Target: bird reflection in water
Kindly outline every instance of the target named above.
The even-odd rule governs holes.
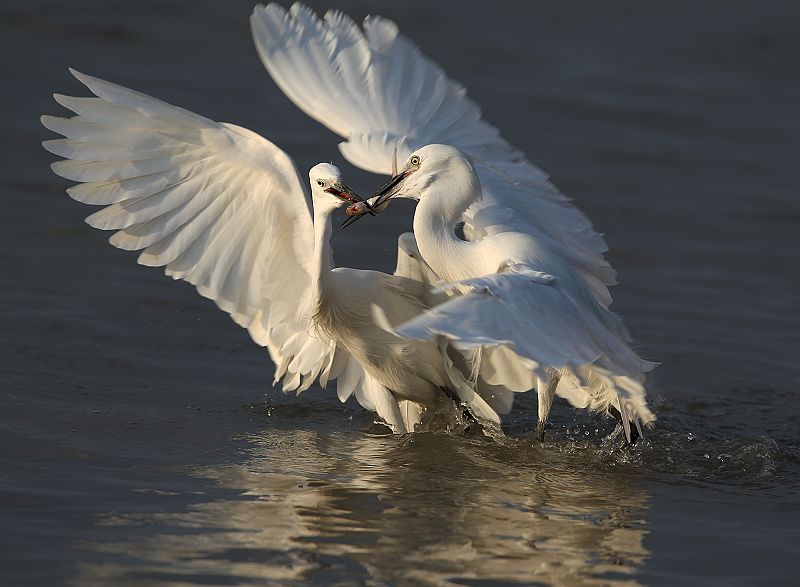
[[[524,584],[581,585],[636,584],[636,570],[649,555],[643,544],[648,496],[631,472],[605,461],[596,451],[534,446],[514,438],[493,442],[437,433],[401,437],[348,433],[322,434],[306,430],[270,430],[248,439],[248,457],[243,463],[202,469],[193,472],[235,492],[233,497],[200,503],[170,513],[109,515],[100,522],[104,526],[138,526],[122,540],[83,545],[101,555],[102,563],[83,565],[80,579],[89,583],[184,584],[393,584],[439,585]]]

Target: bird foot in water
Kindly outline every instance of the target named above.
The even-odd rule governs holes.
[[[449,400],[454,404],[455,409],[461,411],[461,415],[465,422],[471,424],[479,422],[471,412],[465,403],[461,401],[457,394],[448,388],[442,387],[440,388]]]
[[[633,446],[637,441],[640,437],[639,431],[634,422],[629,421],[630,433],[630,440],[628,441],[629,445]],[[615,408],[612,405],[609,409],[609,414],[616,420],[618,424],[624,428],[622,425],[622,417],[619,411]]]
[[[544,442],[545,421],[538,421],[536,426],[535,437],[539,442]]]

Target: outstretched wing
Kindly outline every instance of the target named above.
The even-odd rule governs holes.
[[[422,54],[414,44],[400,34],[394,22],[378,17],[366,17],[361,30],[350,18],[338,11],[328,11],[322,20],[302,4],[294,4],[288,12],[278,4],[256,7],[250,20],[256,47],[265,67],[282,91],[304,112],[346,139],[339,147],[349,162],[374,173],[390,174],[395,147],[399,160],[404,161],[412,151],[427,144],[440,143],[457,147],[471,158],[481,180],[485,199],[465,213],[465,233],[473,240],[494,232],[535,230],[551,239],[551,245],[587,279],[601,304],[611,303],[606,286],[614,284],[615,273],[603,256],[608,247],[583,214],[549,182],[547,176],[500,136],[499,131],[481,119],[480,109],[466,94],[465,87],[447,77],[441,68]]]
[[[313,231],[309,197],[290,157],[264,138],[239,126],[219,123],[126,88],[73,71],[73,75],[96,95],[90,98],[55,95],[56,101],[78,115],[72,118],[42,117],[43,126],[67,138],[43,142],[48,151],[67,159],[51,165],[56,174],[81,183],[66,190],[71,197],[83,203],[105,206],[86,220],[94,228],[117,231],[109,240],[114,246],[128,250],[143,250],[137,261],[145,266],[165,266],[166,275],[193,283],[201,295],[211,299],[238,324],[246,328],[255,342],[267,347],[276,365],[276,381],[284,377],[284,390],[305,390],[319,376],[326,381],[333,361],[335,345],[327,338],[309,333],[310,280],[309,255],[313,248]]]

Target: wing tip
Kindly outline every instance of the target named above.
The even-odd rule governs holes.
[[[54,144],[59,143],[64,139],[47,139],[49,140],[44,140],[40,143],[43,148],[47,151],[53,154],[56,154],[54,150]]]
[[[365,30],[374,26],[377,29],[383,29],[380,31],[388,33],[387,40],[395,40],[399,35],[399,26],[391,19],[378,15],[369,15],[364,18],[363,23]]]
[[[121,89],[131,92],[131,90],[110,82],[81,72],[71,67],[67,69],[76,79],[90,90],[93,94],[98,95],[98,91],[113,89]]]
[[[39,120],[42,125],[43,126],[49,130],[53,130],[48,126],[48,121],[53,118],[55,118],[51,115],[40,115]]]
[[[109,228],[102,223],[100,214],[106,209],[104,208],[92,214],[91,214],[84,219],[84,222],[91,227],[100,230],[109,230]]]
[[[63,134],[57,130],[58,121],[66,120],[62,117],[59,117],[45,114],[40,116],[40,122],[46,129],[56,133],[63,136]]]
[[[299,15],[303,15],[309,18],[316,18],[317,16],[313,9],[312,9],[301,2],[297,1],[293,2],[288,12],[291,16],[295,18]]]
[[[266,4],[259,3],[255,5],[251,14],[251,23],[252,23],[259,19],[267,16],[271,12],[281,14],[281,13],[285,14],[285,9],[279,4],[273,2]]]
[[[70,74],[78,80],[85,84],[85,80],[91,77],[81,72],[74,68],[68,66],[68,70]]]

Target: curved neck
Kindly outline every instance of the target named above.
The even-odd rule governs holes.
[[[455,233],[455,227],[462,219],[463,214],[469,206],[481,197],[480,183],[474,173],[460,175],[455,179],[441,177],[430,185],[420,199],[414,217],[414,233],[421,253],[424,259],[441,278],[448,281],[458,280],[467,277],[455,265],[460,260],[466,262],[466,255],[472,243],[466,242],[458,238]]]

